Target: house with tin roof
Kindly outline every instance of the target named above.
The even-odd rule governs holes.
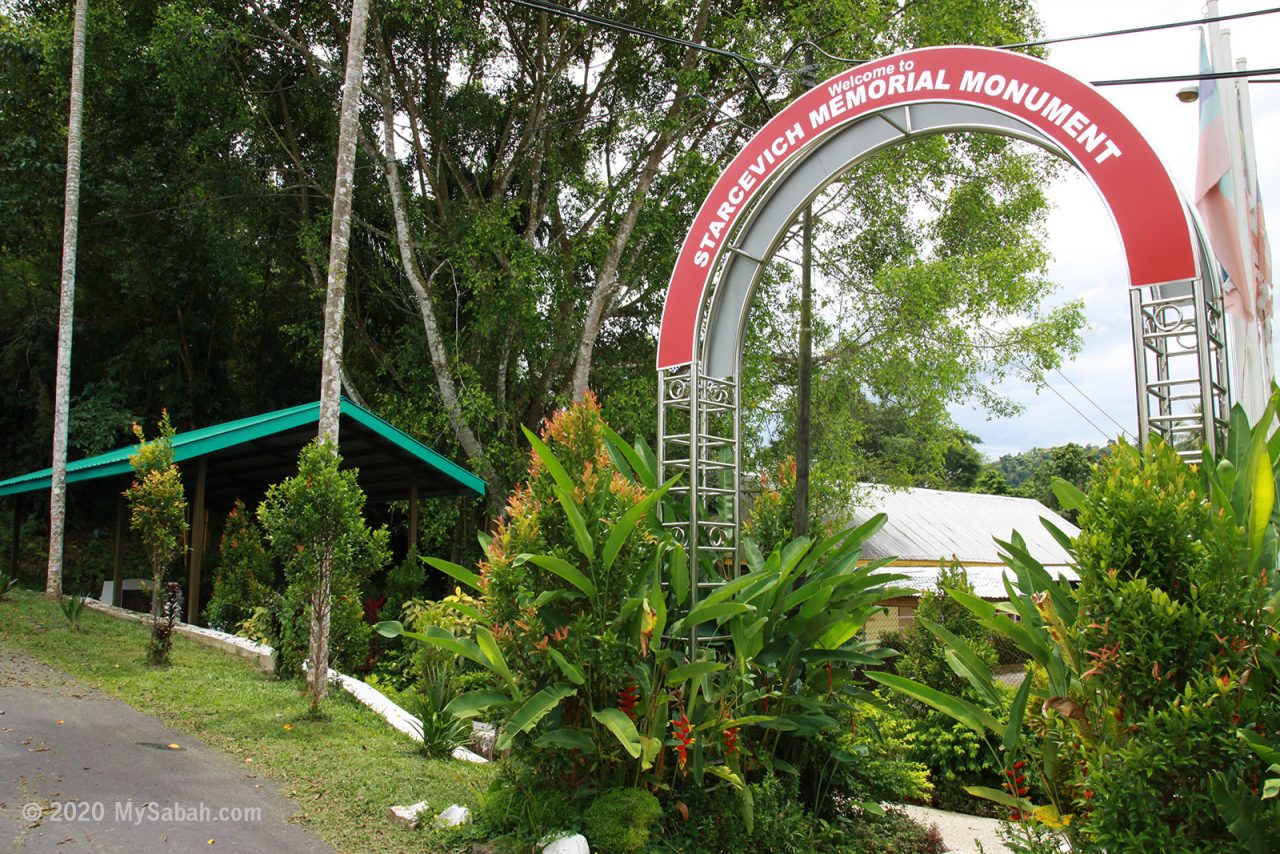
[[[1078,536],[1079,528],[1035,499],[919,488],[900,489],[866,483],[859,488],[859,502],[847,521],[856,527],[882,511],[888,515],[887,523],[863,544],[862,559],[868,562],[885,558],[894,558],[886,570],[909,577],[899,584],[922,592],[935,589],[941,566],[955,560],[964,566],[976,595],[993,602],[1008,599],[1003,579],[1017,580],[1001,560],[996,539],[1008,541],[1015,530],[1024,538],[1028,552],[1054,576],[1064,576],[1071,581],[1079,580],[1066,550],[1054,539],[1039,520],[1046,519],[1069,536]],[[920,596],[903,596],[884,602],[889,614],[873,619],[867,626],[871,637],[910,626]]]

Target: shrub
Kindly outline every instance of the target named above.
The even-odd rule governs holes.
[[[368,655],[372,630],[365,620],[357,581],[349,575],[335,577],[331,598],[329,640],[329,666],[342,673],[351,674],[363,666]],[[275,609],[271,635],[268,642],[274,649],[276,674],[283,678],[295,678],[302,673],[302,666],[308,657],[311,622],[311,597],[304,584],[292,583],[272,601]]]
[[[903,722],[901,715],[861,704],[850,710],[843,725],[817,735],[806,750],[806,782],[816,789],[812,798],[816,814],[831,818],[838,803],[928,802],[933,790],[928,766],[911,758],[910,745],[886,725],[890,719]],[[914,732],[904,722],[900,732]]]
[[[660,793],[667,810],[696,812],[696,802],[717,813],[703,850],[735,850],[736,833],[754,834],[755,823],[780,814],[753,809],[753,788],[774,769],[806,775],[806,743],[837,723],[846,703],[860,695],[858,668],[878,663],[882,652],[861,637],[878,601],[903,592],[887,586],[899,577],[875,575],[877,565],[859,565],[859,546],[885,521],[882,515],[859,528],[817,541],[800,537],[764,555],[747,539],[742,550],[752,571],[692,603],[691,574],[686,555],[656,519],[656,506],[674,482],[658,485],[652,453],[641,444],[626,446],[603,423],[591,398],[549,420],[541,438],[529,433],[533,450],[527,481],[516,488],[477,572],[431,557],[428,563],[478,592],[478,609],[453,602],[453,610],[477,617],[472,638],[432,625],[416,632],[395,621],[378,625],[382,634],[407,637],[473,663],[491,674],[491,685],[456,697],[447,709],[463,717],[485,714],[503,725],[496,746],[523,769],[512,786],[557,788],[554,798],[573,800],[575,814],[599,791],[642,784]],[[527,845],[562,827],[538,823],[543,813],[528,809],[505,820]],[[813,828],[815,805],[796,802],[787,808],[809,817],[804,827]],[[699,638],[697,655],[689,655],[692,636]]]
[[[647,790],[638,788],[625,788],[608,791],[595,798],[584,814],[583,818],[585,834],[590,844],[597,850],[629,854],[640,851],[648,844],[651,827],[663,813],[656,797]]]
[[[898,736],[906,757],[927,767],[934,785],[932,803],[941,808],[988,814],[992,811],[962,791],[966,785],[999,786],[1001,768],[986,749],[980,736],[964,725],[910,697],[895,695],[892,703],[903,712],[902,716],[884,724]],[[979,703],[985,702],[975,688],[946,662],[947,645],[931,628],[936,625],[964,640],[987,668],[996,665],[997,657],[989,633],[970,612],[949,594],[954,590],[972,596],[973,588],[962,565],[956,560],[941,566],[936,589],[923,592],[914,622],[904,634],[902,653],[894,662],[894,672],[933,689]]]
[[[155,440],[148,442],[141,427],[135,423],[132,430],[139,441],[139,446],[129,460],[135,478],[125,493],[131,508],[130,526],[139,536],[147,553],[152,572],[151,587],[153,622],[159,619],[163,598],[163,583],[167,568],[182,544],[181,539],[188,527],[185,519],[186,503],[180,472],[174,462],[172,439],[175,433],[165,409],[159,424],[159,434]]]
[[[426,570],[416,548],[411,548],[401,562],[390,569],[387,574],[384,588],[385,602],[382,607],[384,613],[398,615],[405,603],[421,594],[425,585],[426,577]]]
[[[514,850],[528,851],[530,846],[547,836],[561,832],[575,832],[579,829],[582,805],[573,799],[574,791],[566,787],[548,785],[548,781],[513,757],[504,761],[476,811],[476,822],[492,837],[509,836],[522,845],[512,846]]]
[[[881,674],[872,677],[944,712],[983,735],[1000,738],[1005,790],[970,788],[971,793],[1001,803],[1022,826],[1023,849],[1041,851],[1045,830],[1061,833],[1073,850],[1267,851],[1280,833],[1280,807],[1265,798],[1267,765],[1280,757],[1264,740],[1280,729],[1280,623],[1274,606],[1280,591],[1275,575],[1277,466],[1266,439],[1280,398],[1279,392],[1253,430],[1237,406],[1221,460],[1203,457],[1198,472],[1158,441],[1141,451],[1120,444],[1098,468],[1087,495],[1060,481],[1055,485],[1064,504],[1078,510],[1082,532],[1074,543],[1081,580],[1078,594],[1032,559],[1018,536],[1003,545],[1020,594],[1009,603],[1020,619],[1015,622],[989,604],[957,590],[950,593],[987,627],[1016,643],[1036,661],[1004,721],[959,697],[944,695],[915,682]],[[949,663],[981,693],[993,683],[990,671],[966,643],[940,634],[950,650]],[[1046,803],[1034,803],[1032,786],[1038,786]]]
[[[243,501],[237,499],[227,517],[220,543],[220,564],[215,575],[213,594],[205,609],[204,618],[209,627],[230,631],[251,617],[255,609],[268,605],[277,586],[277,574],[252,513],[247,511]]]
[[[368,654],[368,630],[364,624],[359,584],[389,561],[387,529],[370,530],[362,515],[365,497],[358,485],[354,469],[341,470],[341,458],[329,441],[314,441],[301,450],[297,475],[270,487],[257,512],[275,556],[283,566],[288,584],[281,616],[282,643],[295,641],[296,618],[306,616],[309,682],[313,711],[327,692],[330,655],[331,616],[339,617],[351,610],[360,629],[352,629],[351,635],[363,635],[363,649],[358,651],[360,664]]]

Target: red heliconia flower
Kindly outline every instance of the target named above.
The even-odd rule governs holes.
[[[678,767],[683,772],[687,764],[687,753],[688,747],[694,744],[695,740],[691,735],[691,724],[686,715],[682,712],[679,717],[671,720],[673,737],[679,742],[674,748],[678,756]]]
[[[724,755],[729,756],[736,754],[738,749],[737,744],[739,728],[735,727],[730,727],[723,730],[723,737]]]
[[[637,684],[633,681],[629,681],[617,694],[618,698],[618,708],[632,720],[636,719],[634,710],[639,698],[639,693]]]

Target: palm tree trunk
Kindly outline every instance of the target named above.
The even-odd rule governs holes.
[[[70,374],[81,163],[84,66],[87,0],[76,0],[74,16],[72,65],[64,208],[64,223],[57,356],[50,514],[50,532],[46,596],[61,597],[65,522],[65,495]]]

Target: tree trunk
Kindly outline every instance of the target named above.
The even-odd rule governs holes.
[[[338,447],[345,293],[348,271],[348,257],[355,159],[358,130],[359,104],[362,83],[369,0],[353,0],[341,110],[331,230],[322,360],[321,394],[319,420],[319,436],[329,440]]]
[[[331,559],[327,558],[321,561],[319,577],[316,588],[311,595],[311,616],[310,621],[308,690],[311,695],[312,711],[318,711],[320,702],[326,697],[328,684],[330,619],[331,603],[331,586],[330,582],[332,569]]]
[[[799,321],[796,438],[796,476],[795,487],[794,532],[796,537],[808,535],[810,526],[811,424],[812,371],[813,365],[812,338],[813,210],[811,205],[806,207],[802,215],[802,249],[801,294],[799,310]],[[805,46],[806,64],[803,77],[803,88],[807,89],[816,85],[812,47]]]
[[[588,390],[595,343],[619,287],[619,269],[623,254],[630,240],[653,181],[676,136],[675,122],[687,93],[686,75],[695,67],[698,55],[695,49],[686,49],[682,62],[682,74],[664,118],[664,125],[654,139],[653,146],[639,175],[628,206],[618,226],[600,269],[578,340],[572,374],[573,400],[581,400]],[[704,35],[708,18],[709,3],[704,0],[700,5],[693,36],[694,41],[700,41]]]
[[[73,34],[73,49],[64,205],[64,221],[55,396],[53,449],[50,508],[50,531],[46,596],[61,597],[65,523],[65,495],[70,374],[81,163],[83,102],[87,0],[76,0]]]
[[[358,130],[359,99],[361,94],[369,0],[353,0],[341,110],[331,232],[323,343],[319,437],[332,443],[336,453],[339,437],[342,348],[355,158]],[[309,647],[311,665],[310,686],[313,710],[318,710],[320,702],[327,695],[330,626],[331,558],[321,560],[316,587],[311,596]]]
[[[471,463],[484,480],[494,483],[495,475],[484,447],[465,419],[452,375],[447,351],[431,298],[430,285],[435,272],[429,277],[424,276],[415,254],[410,231],[407,202],[402,188],[394,147],[393,108],[391,98],[389,74],[390,59],[384,50],[379,56],[382,65],[379,92],[384,128],[384,147],[379,157],[389,191],[401,264],[418,306],[441,401],[456,437]],[[369,143],[370,154],[377,153]]]

